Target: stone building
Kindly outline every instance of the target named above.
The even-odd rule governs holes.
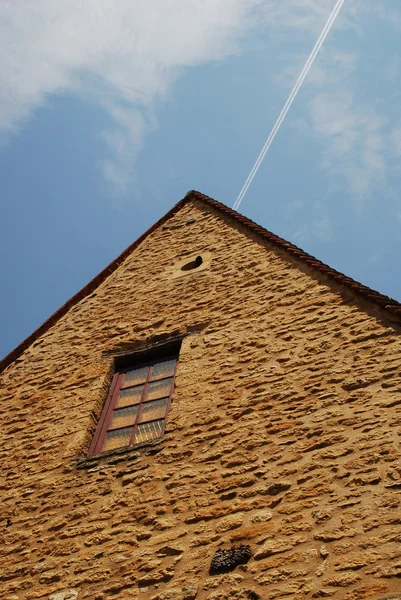
[[[345,600],[401,598],[401,467],[400,456],[401,410],[401,305],[341,274],[221,204],[192,191],[166,215],[2,361],[0,420],[2,540],[0,548],[0,599],[5,600],[35,599],[254,600],[328,598]]]

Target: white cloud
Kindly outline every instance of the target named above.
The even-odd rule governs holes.
[[[401,126],[394,129],[391,134],[393,146],[394,151],[397,157],[401,157]]]
[[[336,0],[288,0],[282,1],[270,0],[264,3],[263,10],[265,19],[269,22],[270,26],[276,28],[297,29],[300,33],[311,32],[320,33],[320,32],[335,4]]]
[[[290,235],[291,240],[300,245],[306,245],[316,240],[323,243],[329,243],[332,239],[333,235],[331,223],[328,215],[324,214],[320,214],[314,218],[310,219],[307,224],[301,226],[294,230]]]
[[[4,135],[17,133],[32,114],[52,94],[73,93],[102,107],[110,116],[114,124],[102,134],[110,149],[110,155],[103,160],[103,173],[116,189],[123,193],[133,176],[135,161],[147,132],[156,126],[155,101],[165,96],[184,69],[210,61],[221,60],[241,52],[249,29],[262,25],[263,34],[268,36],[270,46],[280,45],[280,54],[277,58],[280,83],[288,92],[307,58],[299,52],[298,42],[306,40],[311,49],[336,0],[133,0],[17,0],[0,0],[0,48],[2,59],[0,66],[0,130]],[[400,13],[387,11],[384,3],[347,0],[319,57],[305,82],[307,103],[312,131],[326,141],[327,149],[321,165],[337,174],[342,174],[353,189],[361,194],[367,194],[374,184],[386,175],[385,149],[389,141],[384,135],[385,119],[371,106],[358,103],[352,81],[360,60],[357,53],[335,47],[333,32],[349,28],[359,32],[359,16],[367,12],[401,25]],[[394,131],[390,141],[394,151],[401,152],[400,132]]]
[[[387,187],[395,168],[399,170],[399,165],[394,161],[401,156],[401,131],[400,127],[392,128],[388,108],[395,93],[385,95],[386,86],[379,83],[379,74],[370,70],[369,59],[363,51],[349,50],[344,43],[342,49],[333,45],[329,36],[321,55],[308,76],[303,93],[307,117],[296,121],[296,125],[304,136],[308,131],[319,140],[322,153],[319,164],[331,175],[331,182],[336,182],[337,189],[341,188],[340,181],[350,191],[356,208],[361,210],[366,199],[378,190]],[[378,19],[382,19],[396,28],[401,28],[401,12],[390,8],[385,2],[368,3],[360,0],[346,2],[334,29],[352,28],[361,39],[365,34],[363,25]],[[384,62],[381,76],[390,83],[399,78],[400,56],[394,56]]]
[[[153,120],[152,107],[156,99],[164,96],[183,68],[226,57],[239,52],[239,42],[252,21],[252,12],[261,0],[151,0],[86,0],[82,2],[78,0],[20,0],[16,3],[3,0],[0,4],[0,49],[2,57],[0,68],[0,129],[4,133],[16,133],[37,107],[42,106],[50,94],[71,92],[97,103],[107,110],[115,123],[115,129],[104,134],[114,156],[105,162],[105,176],[123,191],[132,175],[132,167],[146,131]]]
[[[382,20],[392,27],[401,28],[401,11],[391,7],[385,1],[346,0],[334,26],[305,82],[300,95],[297,99],[298,106],[304,104],[307,117],[303,119],[298,117],[294,123],[302,137],[310,135],[319,140],[322,153],[319,164],[331,175],[330,179],[338,189],[345,184],[353,197],[356,208],[362,209],[365,200],[384,185],[394,166],[394,159],[401,156],[401,129],[390,130],[390,119],[385,111],[391,98],[375,96],[386,92],[377,82],[378,76],[369,74],[366,54],[355,49],[366,34],[365,25]],[[284,31],[293,44],[288,44],[289,49],[280,57],[283,68],[275,76],[275,82],[289,90],[304,64],[307,54],[290,56],[299,41],[305,46],[305,31],[311,47],[334,5],[336,0],[304,0],[288,0],[266,7],[267,14],[278,30]],[[383,77],[392,82],[399,77],[400,56],[393,55],[383,65]],[[353,37],[342,38],[341,45],[336,42],[336,35],[347,29],[354,32]],[[350,39],[353,45],[350,50]]]
[[[350,187],[358,194],[368,195],[375,186],[384,179],[387,167],[385,158],[386,148],[386,120],[376,112],[373,108],[359,104],[351,91],[342,91],[335,93],[322,92],[315,95],[309,104],[311,125],[313,130],[317,135],[326,137],[326,149],[321,164],[331,172],[345,177]]]
[[[103,163],[105,177],[123,193],[133,175],[135,161],[147,131],[155,127],[154,102],[166,94],[183,69],[211,61],[221,60],[240,52],[247,32],[252,27],[263,22],[264,33],[274,31],[277,39],[288,31],[313,38],[321,29],[334,5],[334,0],[206,0],[84,0],[65,0],[57,2],[53,0],[0,0],[0,50],[3,58],[0,65],[0,130],[3,134],[17,133],[35,110],[46,102],[47,97],[52,94],[73,93],[103,107],[113,119],[114,126],[102,134],[112,153]],[[310,76],[323,76],[315,70]],[[291,64],[295,62],[292,47]]]

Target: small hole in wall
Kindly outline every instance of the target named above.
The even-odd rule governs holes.
[[[195,269],[199,267],[203,262],[202,256],[199,255],[193,260],[187,263],[181,267],[182,272],[183,271],[187,271]]]

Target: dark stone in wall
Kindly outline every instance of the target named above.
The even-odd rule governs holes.
[[[228,572],[234,570],[239,565],[247,563],[252,556],[251,548],[247,545],[242,545],[229,549],[218,549],[213,557],[210,568],[210,575],[214,575]]]

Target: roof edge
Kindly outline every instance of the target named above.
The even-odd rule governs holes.
[[[197,191],[194,190],[188,193],[197,200],[205,202],[219,210],[255,232],[275,246],[287,252],[308,265],[336,282],[342,284],[350,289],[355,293],[372,303],[389,312],[393,315],[397,315],[401,319],[401,303],[392,298],[362,284],[331,267],[303,250],[295,245],[276,235],[236,211],[217,201]]]
[[[43,334],[47,331],[75,305],[90,294],[114,272],[135,249],[153,232],[175,214],[189,201],[194,199],[213,207],[256,233],[273,245],[291,254],[297,259],[331,279],[349,288],[356,294],[387,311],[401,319],[401,303],[358,282],[322,262],[293,244],[267,230],[258,224],[218,201],[211,198],[195,190],[190,190],[189,192],[135,241],[130,245],[87,284],[67,301],[13,350],[0,361],[0,373],[8,366],[18,359],[26,349]]]

